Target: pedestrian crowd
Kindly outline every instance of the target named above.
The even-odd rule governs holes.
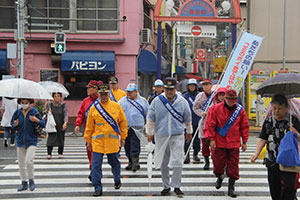
[[[197,79],[188,79],[187,93],[181,94],[176,90],[177,80],[168,76],[164,81],[157,79],[154,84],[154,92],[146,99],[139,94],[138,86],[134,83],[129,83],[124,91],[119,88],[117,77],[111,77],[108,85],[101,81],[91,80],[86,86],[88,95],[81,103],[75,124],[74,133],[79,134],[81,126],[84,126],[84,136],[90,172],[89,178],[95,189],[93,196],[99,196],[103,195],[102,176],[102,170],[103,158],[105,154],[112,169],[115,190],[121,188],[121,164],[119,160],[121,148],[124,147],[128,163],[125,169],[135,172],[141,169],[139,161],[141,146],[151,143],[155,143],[154,156],[154,167],[160,169],[162,182],[161,196],[171,195],[171,187],[180,198],[185,194],[181,189],[183,165],[191,162],[189,150],[193,149],[192,160],[196,163],[200,163],[199,153],[200,149],[204,158],[204,170],[211,169],[210,156],[212,160],[213,172],[216,177],[215,189],[220,189],[225,177],[229,177],[228,186],[228,195],[233,198],[239,196],[235,191],[235,183],[239,178],[239,159],[240,149],[246,152],[249,133],[249,124],[245,109],[238,101],[238,95],[235,90],[220,87],[213,91],[211,79],[206,79],[202,81],[203,92],[199,92],[199,85]],[[47,142],[47,159],[52,159],[53,147],[58,147],[58,157],[63,159],[65,133],[68,123],[68,111],[67,104],[63,103],[63,97],[61,93],[52,93],[53,100],[44,106],[43,113],[49,118],[45,120],[33,106],[33,99],[4,99],[2,107],[6,110],[0,125],[5,126],[4,145],[8,146],[8,133],[11,133],[10,145],[16,144],[20,176],[22,183],[18,190],[35,190],[33,161],[38,140],[36,126],[44,127],[53,116],[56,130],[48,133]],[[291,130],[300,135],[300,123],[297,117],[291,116],[291,127],[288,115],[288,100],[282,95],[275,95],[271,102],[272,113],[263,123],[255,154],[251,157],[252,163],[256,160],[265,145],[267,145],[267,155],[264,161],[267,168],[270,192],[272,199],[291,200],[296,198],[296,191],[295,187],[296,177],[296,172],[284,172],[280,170],[276,160],[279,145],[286,131]],[[259,96],[256,103],[263,105],[263,101]],[[258,112],[260,125],[262,116],[260,108]],[[172,175],[170,181],[170,169],[172,169]]]

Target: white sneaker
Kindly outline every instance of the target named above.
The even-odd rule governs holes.
[[[15,146],[15,143],[11,144],[10,142],[10,146],[13,147]]]

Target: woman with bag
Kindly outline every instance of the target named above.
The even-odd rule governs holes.
[[[67,127],[68,119],[68,111],[67,104],[63,103],[62,102],[62,94],[60,93],[53,93],[52,95],[54,100],[46,105],[46,111],[47,115],[50,111],[51,112],[54,118],[56,125],[56,132],[48,132],[47,146],[47,150],[48,156],[47,154],[47,159],[51,159],[52,157],[52,151],[54,146],[58,146],[58,156],[59,158],[63,158],[64,143],[65,137],[65,131]]]
[[[33,160],[35,155],[36,148],[38,140],[38,134],[36,133],[35,126],[38,125],[45,128],[45,122],[40,115],[38,111],[34,108],[29,105],[34,102],[33,99],[18,99],[18,104],[20,104],[21,108],[15,111],[12,117],[11,122],[11,126],[17,130],[16,139],[17,154],[19,169],[20,177],[22,181],[22,185],[18,189],[18,191],[28,190],[28,179],[29,181],[29,187],[32,192],[35,188],[34,179],[34,164]]]
[[[270,192],[271,196],[273,200],[295,200],[295,185],[296,173],[294,172],[280,171],[279,165],[276,161],[278,154],[279,146],[286,132],[290,130],[297,134],[299,139],[300,126],[300,122],[296,117],[292,116],[292,125],[290,125],[290,117],[288,113],[288,101],[286,97],[282,95],[275,95],[272,100],[271,104],[272,108],[272,115],[265,120],[257,143],[256,150],[255,154],[250,158],[253,163],[258,157],[265,144],[267,144],[267,154],[264,160],[264,164],[266,165],[268,173],[268,180]]]

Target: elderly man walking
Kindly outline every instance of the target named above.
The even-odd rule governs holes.
[[[163,196],[170,195],[171,186],[174,188],[174,192],[179,196],[183,196],[185,194],[180,190],[184,155],[184,144],[185,140],[184,138],[185,126],[187,130],[187,140],[189,141],[192,137],[192,131],[193,133],[191,111],[188,102],[180,95],[176,94],[176,85],[177,81],[173,78],[165,78],[164,91],[166,92],[160,95],[151,102],[147,116],[147,120],[146,131],[148,135],[148,141],[151,141],[154,133],[155,133],[155,150],[154,163],[156,168],[160,168],[162,177],[163,187],[161,194]],[[171,184],[169,178],[169,168],[173,168],[173,172]]]
[[[114,102],[109,99],[109,85],[103,84],[98,87],[99,100],[98,98],[91,108],[88,114],[85,133],[84,138],[86,141],[88,149],[93,152],[92,159],[92,182],[95,188],[94,196],[102,196],[102,185],[101,181],[102,177],[102,169],[103,157],[106,153],[108,160],[108,162],[111,166],[114,179],[114,185],[115,189],[119,189],[121,186],[121,181],[120,177],[121,167],[120,162],[118,158],[119,146],[119,135],[121,138],[121,146],[123,146],[125,142],[127,135],[127,123],[126,118],[124,112],[122,108],[118,103]]]
[[[218,177],[216,183],[216,189],[220,189],[224,178],[224,168],[227,167],[227,176],[229,177],[228,192],[229,196],[234,198],[238,195],[234,191],[234,187],[235,181],[239,179],[239,155],[241,145],[244,152],[247,148],[246,144],[248,139],[249,133],[249,129],[248,118],[245,109],[241,105],[236,103],[238,98],[235,90],[231,89],[227,89],[225,93],[225,100],[218,104],[214,105],[209,109],[206,121],[206,128],[208,133],[208,137],[210,140],[210,146],[214,152],[213,159],[214,168],[213,171],[216,177]],[[241,143],[241,137],[242,139],[242,146]]]
[[[82,102],[80,108],[78,112],[74,130],[75,134],[78,134],[81,126],[84,124],[88,115],[88,113],[91,107],[98,97],[97,90],[98,92],[98,85],[103,83],[102,81],[90,80],[88,84],[87,86],[86,84],[88,98],[87,96]],[[87,147],[86,149],[89,162],[89,168],[91,171],[92,157],[92,153]],[[91,173],[88,177],[91,182]]]
[[[137,85],[133,83],[129,83],[126,89],[127,96],[120,99],[119,103],[122,107],[125,113],[127,119],[128,125],[128,136],[125,142],[125,152],[128,159],[129,160],[128,165],[125,169],[128,170],[136,171],[140,169],[139,160],[141,142],[146,142],[146,139],[143,133],[145,122],[146,124],[146,116],[148,109],[149,105],[146,99],[138,94],[138,89]]]

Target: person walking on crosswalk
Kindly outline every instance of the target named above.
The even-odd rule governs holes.
[[[187,101],[189,104],[191,110],[192,116],[193,135],[193,137],[197,129],[199,123],[200,117],[194,113],[193,108],[194,101],[196,97],[199,93],[198,88],[198,83],[196,79],[189,79],[187,85],[188,83],[188,90],[187,92],[183,94],[183,96]],[[200,162],[200,158],[198,156],[199,151],[200,153],[200,148],[201,144],[200,139],[197,131],[197,136],[195,136],[195,138],[193,142],[193,160],[196,162]],[[188,153],[184,162],[186,164],[190,163],[190,154]],[[185,153],[186,153],[190,144],[191,143],[186,141],[184,147]]]
[[[119,146],[119,137],[121,137],[121,146],[124,146],[125,140],[127,136],[127,121],[123,110],[120,104],[110,100],[109,95],[109,86],[106,84],[100,84],[98,88],[99,99],[95,101],[88,114],[85,131],[84,138],[86,141],[88,149],[93,152],[92,159],[92,182],[95,189],[93,196],[102,196],[102,169],[103,157],[105,153],[107,156],[109,165],[112,167],[112,171],[114,178],[114,188],[118,190],[121,186],[121,166],[120,162],[118,158]]]
[[[203,168],[205,170],[209,170],[209,165],[210,165],[209,161],[210,151],[209,146],[207,140],[208,139],[204,137],[204,133],[203,130],[205,126],[205,122],[207,114],[205,111],[208,106],[209,99],[212,98],[212,81],[209,79],[204,79],[202,83],[203,88],[203,92],[202,92],[197,95],[193,105],[193,110],[195,114],[202,118],[201,125],[199,122],[199,135],[201,139],[202,145],[202,154],[205,160],[205,164]]]
[[[22,181],[21,186],[16,190],[19,191],[28,190],[28,179],[29,181],[29,188],[32,192],[35,188],[34,177],[34,160],[36,148],[38,141],[38,136],[35,130],[35,127],[38,123],[43,129],[45,126],[45,122],[42,118],[38,111],[30,105],[34,102],[33,99],[18,99],[18,103],[21,108],[15,111],[12,117],[11,122],[12,128],[15,128],[17,130],[16,139],[17,154],[19,169],[20,177]]]
[[[266,143],[267,145],[267,155],[265,159],[264,158],[264,163],[267,167],[269,188],[272,200],[292,200],[297,199],[295,195],[296,190],[295,189],[296,173],[292,172],[280,171],[279,165],[276,161],[278,154],[280,144],[286,132],[290,130],[298,134],[299,139],[300,123],[298,118],[294,116],[291,116],[292,122],[289,121],[290,117],[288,113],[289,106],[288,101],[286,97],[282,95],[275,95],[272,99],[271,104],[272,110],[272,114],[266,118],[263,124],[261,132],[258,139],[255,152],[251,159],[254,163]]]
[[[80,128],[85,122],[88,115],[88,113],[92,105],[96,100],[98,97],[98,93],[97,95],[98,89],[98,85],[103,83],[102,81],[90,80],[88,84],[87,86],[86,84],[88,98],[87,96],[82,102],[80,108],[78,112],[76,121],[75,122],[75,126],[74,130],[75,134],[79,134],[79,130]],[[89,168],[91,171],[92,157],[92,152],[86,147],[87,154],[89,162]],[[91,182],[91,173],[88,177]]]
[[[149,105],[150,105],[154,98],[161,94],[163,91],[163,87],[164,85],[162,80],[158,79],[154,82],[154,91],[148,98]]]
[[[206,121],[206,125],[209,141],[210,139],[210,146],[214,152],[213,159],[213,163],[214,167],[213,172],[217,178],[216,185],[216,189],[220,189],[224,178],[224,170],[226,166],[227,171],[227,175],[229,178],[228,191],[228,195],[234,198],[238,195],[234,193],[234,189],[235,181],[239,179],[239,155],[241,145],[242,147],[242,151],[246,151],[247,147],[246,143],[247,143],[249,135],[249,129],[248,118],[245,109],[241,105],[236,103],[238,98],[235,90],[231,89],[227,89],[225,93],[225,100],[221,103],[214,105],[209,109]],[[241,137],[242,139],[242,146],[241,143]]]
[[[56,132],[48,133],[47,144],[47,159],[51,159],[52,157],[53,146],[58,146],[58,157],[62,159],[63,157],[64,146],[65,140],[65,131],[67,127],[68,121],[68,109],[67,104],[62,102],[62,93],[52,93],[53,101],[46,104],[45,105],[45,113],[51,112],[53,116],[56,124]]]
[[[144,129],[144,126],[146,122],[146,113],[147,115],[149,105],[146,99],[138,94],[138,89],[137,85],[133,83],[129,83],[126,89],[127,96],[120,99],[119,103],[122,107],[125,113],[128,125],[128,135],[125,142],[125,152],[127,157],[129,161],[125,169],[128,170],[136,171],[140,169],[139,160],[141,142],[145,144],[147,140],[143,133]]]
[[[155,148],[154,163],[156,168],[160,168],[161,172],[163,187],[161,194],[162,196],[169,195],[172,186],[176,195],[181,196],[185,195],[180,188],[181,187],[182,171],[184,155],[184,133],[186,128],[187,136],[187,141],[191,140],[193,131],[192,122],[191,111],[187,101],[180,95],[176,94],[176,79],[172,78],[166,78],[165,80],[164,89],[165,93],[161,94],[153,100],[148,110],[146,130],[148,137],[148,142],[152,141],[152,138],[155,132]],[[173,168],[172,180],[170,185],[169,174],[169,168]]]

